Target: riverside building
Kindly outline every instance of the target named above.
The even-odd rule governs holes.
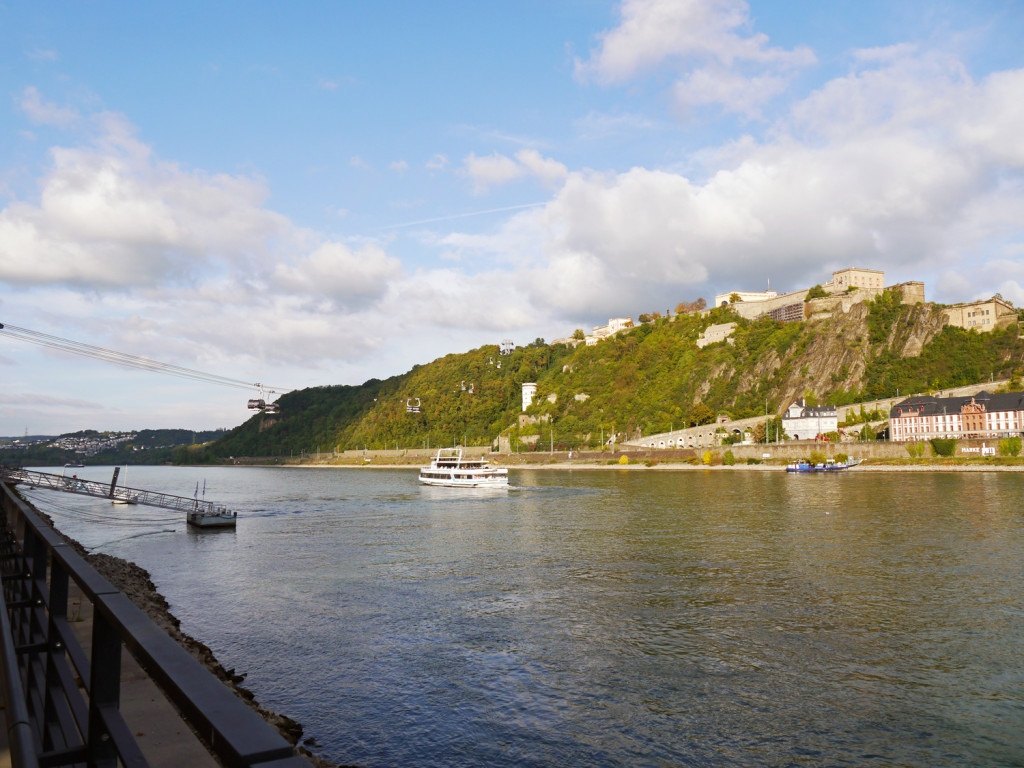
[[[795,440],[806,439],[814,439],[819,436],[838,431],[838,419],[836,406],[831,405],[819,406],[807,406],[802,399],[791,404],[782,417],[782,424],[786,434]]]
[[[1024,392],[993,394],[983,391],[972,396],[940,398],[929,396],[914,396],[895,404],[890,411],[890,435],[893,442],[925,441],[934,438],[971,439],[988,439],[1020,436],[1024,430]]]

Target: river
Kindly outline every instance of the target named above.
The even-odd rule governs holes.
[[[509,492],[475,492],[418,487],[415,471],[379,469],[130,467],[128,486],[192,496],[196,489],[240,512],[236,532],[190,532],[173,513],[40,491],[29,494],[65,533],[92,547],[146,567],[187,632],[211,647],[223,665],[248,674],[245,683],[263,704],[302,723],[316,753],[343,764],[416,768],[424,766],[934,765],[1024,765],[1024,476],[1020,473],[847,473],[813,477],[749,471],[579,471],[512,469]],[[110,468],[85,468],[80,477],[109,480]]]

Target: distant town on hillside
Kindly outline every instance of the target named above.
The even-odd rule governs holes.
[[[35,463],[61,464],[70,462],[100,464],[150,464],[170,461],[175,449],[185,446],[207,443],[220,438],[227,433],[227,429],[197,431],[182,429],[167,429],[134,431],[106,431],[86,430],[54,436],[38,435],[26,435],[18,437],[0,437],[0,463],[22,463],[28,461]]]

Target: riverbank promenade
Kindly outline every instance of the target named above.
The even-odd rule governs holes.
[[[4,586],[0,602],[0,686],[5,724],[0,745],[0,766],[19,768],[84,764],[127,767],[228,766],[243,768],[309,768],[310,762],[250,706],[151,617],[87,562],[81,549],[68,541],[6,484],[0,482],[0,558]]]
[[[131,655],[124,655],[120,683],[120,710],[150,768],[178,768],[183,765],[198,768],[215,768],[224,765],[211,754],[175,707]],[[73,626],[74,634],[88,655],[91,651],[91,639],[93,627],[93,606],[76,587],[69,595],[71,607],[78,613]],[[8,722],[0,735],[0,768],[14,768],[7,731],[12,723]],[[3,700],[3,712],[8,713],[12,710]]]

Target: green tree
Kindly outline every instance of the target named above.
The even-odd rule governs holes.
[[[876,433],[869,423],[865,423],[859,434],[859,439],[865,442],[870,441],[874,441],[877,437]]]
[[[736,458],[731,450],[726,450],[723,456],[723,464],[730,466],[736,465]]]
[[[572,338],[577,340],[581,340],[585,339],[585,334],[583,330],[578,328],[572,333]]]
[[[819,283],[810,288],[805,298],[805,301],[809,301],[813,299],[828,297],[827,293]]]
[[[952,457],[955,453],[957,443],[956,439],[933,438],[929,441],[931,445],[934,455],[945,457]]]
[[[913,458],[920,458],[924,455],[925,445],[923,442],[914,442],[912,443],[908,443],[905,447],[909,455]]]
[[[1009,437],[999,440],[999,451],[1000,455],[1017,457],[1020,453],[1022,448],[1022,441],[1020,436]]]
[[[689,421],[695,426],[700,426],[711,423],[715,420],[715,412],[704,403],[700,402],[691,411]]]

